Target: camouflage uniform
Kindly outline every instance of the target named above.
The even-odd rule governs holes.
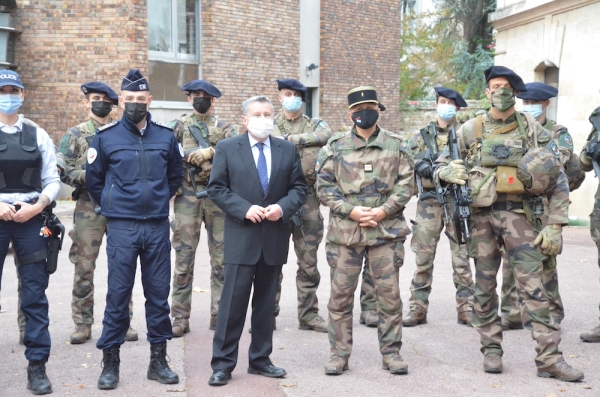
[[[502,331],[498,310],[497,284],[496,279],[501,260],[500,247],[504,247],[509,255],[521,301],[521,317],[526,328],[532,332],[532,336],[537,342],[537,356],[535,361],[538,368],[544,369],[564,360],[558,345],[561,339],[559,327],[550,316],[549,304],[542,281],[543,262],[549,258],[533,244],[537,234],[522,208],[525,195],[517,194],[498,193],[497,200],[489,207],[473,207],[471,221],[472,226],[471,239],[468,245],[468,255],[474,259],[476,271],[476,283],[472,324],[480,334],[483,354],[487,356],[496,354],[502,356]],[[545,129],[528,114],[517,112],[504,121],[495,119],[488,113],[482,116],[483,124],[482,128],[483,140],[488,133],[491,138],[502,136],[493,134],[516,134],[527,137],[526,143],[520,139],[519,144],[505,141],[505,145],[529,147],[548,145],[551,139],[551,133]],[[484,153],[477,138],[478,118],[466,122],[458,132],[458,145],[468,171],[482,164],[481,159]],[[558,183],[549,196],[548,224],[568,225],[568,183],[564,172],[560,171]],[[498,179],[505,179],[506,175],[500,175]],[[439,161],[445,161],[442,155]],[[522,131],[518,125],[523,125]],[[537,142],[532,141],[537,136]]]
[[[403,265],[404,255],[403,243],[410,232],[403,214],[404,207],[413,194],[413,158],[400,137],[378,127],[368,141],[358,136],[355,128],[334,135],[320,153],[317,165],[317,192],[320,202],[330,207],[330,216],[327,237],[326,252],[331,274],[331,290],[329,302],[329,338],[332,357],[338,357],[347,362],[352,350],[352,311],[354,304],[354,295],[364,260],[375,286],[377,301],[379,347],[382,355],[398,354],[402,343],[402,304],[399,288],[399,268]],[[378,223],[377,227],[361,227],[348,216],[356,205],[382,209],[387,213],[387,217]]]
[[[442,230],[446,222],[443,209],[433,193],[434,189],[432,180],[423,178],[423,194],[419,197],[415,225],[412,229],[411,249],[416,255],[416,269],[410,286],[411,296],[409,301],[410,311],[428,312],[428,299],[431,289],[435,254]],[[474,285],[470,264],[465,245],[461,245],[449,240],[452,255],[453,281],[456,288],[456,308],[458,313],[470,313],[472,309],[472,300]],[[455,121],[445,128],[441,128],[436,124],[438,134],[436,138],[438,147],[440,152],[446,147],[448,139],[448,133],[451,128],[460,129],[460,124]],[[418,131],[408,140],[408,145],[414,156],[421,152],[428,150],[422,137]],[[446,229],[450,235],[454,235],[453,223],[446,224]]]
[[[501,310],[502,316],[506,324],[505,329],[513,327],[519,328],[522,323],[520,313],[519,298],[511,265],[505,250],[503,250],[501,299]],[[558,286],[558,280],[556,262],[556,256],[553,261],[545,261],[542,274],[542,280],[549,301],[550,313],[555,323],[560,324],[564,318],[564,309]],[[552,139],[556,140],[561,151],[561,162],[565,167],[573,151],[573,140],[566,127],[555,123],[554,121],[547,119],[543,126],[547,130],[552,132]],[[544,203],[545,213],[549,212],[547,198],[543,198]],[[547,216],[540,217],[542,227],[546,226]]]
[[[91,326],[94,322],[93,312],[94,308],[94,273],[99,252],[106,229],[106,218],[95,213],[93,204],[90,199],[81,176],[85,171],[87,151],[95,135],[97,129],[104,125],[91,117],[89,120],[69,129],[61,140],[59,150],[65,157],[66,171],[62,178],[63,182],[75,188],[73,196],[76,202],[73,218],[74,226],[69,235],[73,242],[69,252],[69,259],[75,265],[72,298],[72,318],[75,324]],[[129,304],[130,318],[133,314],[133,306],[131,299]]]
[[[177,319],[189,319],[190,315],[196,251],[200,237],[201,226],[203,221],[207,232],[211,271],[210,281],[211,289],[211,325],[216,317],[224,280],[223,246],[224,230],[224,212],[208,198],[198,200],[195,195],[188,172],[190,164],[184,160],[185,170],[183,184],[174,201],[174,214],[171,226],[173,232],[172,243],[176,253],[175,267],[173,277],[171,316]],[[237,133],[235,129],[225,122],[219,121],[217,117],[209,114],[205,115],[183,115],[180,120],[176,120],[171,123],[178,141],[182,146],[185,153],[200,146],[188,128],[194,125],[203,131],[203,136],[214,149],[218,141]],[[201,171],[195,177],[198,191],[205,190],[209,179],[212,163],[207,160],[200,165]]]
[[[298,309],[298,319],[301,326],[318,317],[318,301],[316,293],[320,282],[320,275],[317,264],[317,251],[323,236],[323,218],[320,212],[320,204],[317,198],[314,185],[316,180],[315,166],[320,148],[327,143],[332,134],[331,128],[326,122],[318,119],[310,119],[307,115],[302,115],[291,121],[286,119],[282,112],[274,118],[275,124],[272,136],[281,136],[288,135],[287,140],[297,145],[308,187],[307,199],[303,206],[302,229],[294,224],[292,237],[298,262],[298,269],[296,277]],[[279,303],[281,295],[282,273],[280,275],[275,302],[275,316],[278,316],[280,309]]]
[[[597,247],[598,253],[598,265],[600,268],[600,184],[595,194],[594,206],[592,212],[590,215],[590,234]],[[588,146],[592,146],[596,144],[598,131],[594,128],[590,134],[584,147],[581,152],[579,160],[579,165],[583,171],[588,172],[593,170],[593,165],[592,160],[586,153]],[[600,342],[600,325],[590,331],[585,333],[581,334],[580,338],[587,342]],[[591,115],[596,115],[597,110]]]

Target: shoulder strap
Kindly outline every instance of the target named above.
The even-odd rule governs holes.
[[[483,133],[483,118],[481,114],[478,114],[476,118],[476,140],[480,142],[481,142]]]
[[[22,131],[20,141],[21,139],[21,145],[22,149],[29,152],[34,151],[37,147],[37,128],[27,124],[23,123]]]

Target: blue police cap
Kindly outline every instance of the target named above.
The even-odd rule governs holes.
[[[121,90],[134,91],[149,91],[149,85],[146,79],[139,70],[135,69],[131,69],[127,75],[123,80],[121,86]]]
[[[24,87],[21,81],[19,74],[11,70],[4,70],[0,71],[0,87],[3,87],[8,85],[18,87],[22,89],[24,89]]]
[[[182,86],[181,90],[183,91],[190,92],[203,91],[209,95],[213,97],[217,98],[221,97],[221,93],[215,86],[208,82],[204,80],[194,80],[189,82]]]
[[[118,105],[118,94],[107,85],[101,82],[88,82],[81,85],[81,90],[85,95],[93,93],[97,93],[104,94],[116,105]]]
[[[300,82],[294,79],[282,79],[280,80],[276,80],[278,90],[285,89],[289,89],[294,90],[300,92],[302,96],[302,100],[305,102],[305,98],[307,91],[306,87]]]
[[[484,73],[487,83],[490,79],[500,77],[505,77],[509,82],[511,87],[515,90],[521,92],[527,91],[527,88],[524,83],[520,76],[510,69],[506,67],[502,66],[493,66],[484,71]]]
[[[458,106],[462,108],[466,108],[468,106],[466,102],[460,94],[455,90],[443,87],[435,87],[434,89],[438,97],[440,96],[452,100]]]
[[[557,96],[558,94],[558,89],[550,85],[539,82],[526,83],[527,91],[523,93],[519,93],[517,97],[523,100],[540,101],[544,101]]]

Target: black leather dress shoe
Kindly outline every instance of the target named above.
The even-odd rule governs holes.
[[[226,385],[231,378],[231,373],[228,372],[224,370],[215,370],[210,378],[208,382],[209,385],[214,386],[219,386]]]
[[[247,372],[250,374],[257,374],[273,378],[281,378],[287,375],[286,371],[282,368],[276,367],[272,364],[268,364],[268,365],[260,367],[253,366],[249,366]]]

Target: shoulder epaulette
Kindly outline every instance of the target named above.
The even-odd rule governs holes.
[[[347,131],[343,131],[335,133],[328,141],[328,143],[330,143],[340,139],[347,135],[351,130],[345,130]]]
[[[106,130],[111,128],[118,124],[118,121],[117,121],[110,123],[103,126],[99,128],[98,128],[97,132],[100,133],[106,131]]]
[[[151,120],[151,124],[152,123],[159,126],[166,128],[170,130],[172,130],[174,129],[162,123],[157,121]]]
[[[389,136],[398,139],[402,140],[403,138],[402,136],[396,133],[390,131],[384,130],[382,129],[381,131],[387,136]]]

